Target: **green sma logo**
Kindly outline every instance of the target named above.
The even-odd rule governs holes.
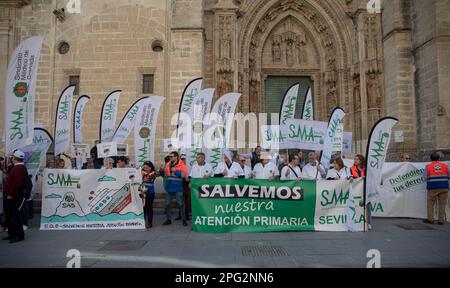
[[[26,95],[28,94],[28,87],[27,83],[23,82],[18,82],[15,86],[14,85],[13,92],[17,98],[22,98]]]

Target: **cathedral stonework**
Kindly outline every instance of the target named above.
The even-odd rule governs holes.
[[[166,96],[158,121],[156,159],[163,159],[159,140],[170,138],[174,128],[170,118],[178,111],[180,98],[185,85],[194,78],[204,77],[204,88],[216,88],[215,100],[229,92],[242,93],[237,112],[248,113],[263,113],[269,111],[266,99],[268,78],[277,77],[302,77],[313,83],[315,119],[321,121],[327,121],[334,108],[339,105],[346,111],[345,130],[353,133],[353,153],[364,153],[371,128],[382,116],[393,116],[400,120],[394,130],[402,132],[405,140],[391,143],[389,160],[397,160],[400,152],[410,152],[416,160],[426,160],[430,152],[438,148],[450,154],[450,61],[449,22],[450,0],[400,0],[382,1],[382,13],[373,13],[367,9],[367,0],[119,0],[81,0],[81,13],[64,13],[57,18],[52,10],[65,7],[68,1],[44,0],[0,1],[0,91],[4,90],[7,65],[13,50],[24,38],[36,35],[45,35],[40,62],[36,93],[36,122],[53,132],[54,112],[59,93],[69,84],[70,79],[79,79],[80,96],[86,94],[92,97],[83,120],[88,123],[84,137],[91,145],[98,136],[99,111],[106,94],[117,89],[123,90],[118,118],[123,117],[130,105],[143,94],[144,76],[151,75],[153,81],[151,94]],[[133,151],[133,140],[129,138],[130,151]],[[0,118],[0,133],[3,128],[3,117]]]

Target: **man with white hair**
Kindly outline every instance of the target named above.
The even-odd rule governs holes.
[[[224,150],[223,158],[223,162],[219,163],[215,170],[214,175],[214,177],[219,178],[234,178],[236,175],[237,177],[236,172],[239,168],[239,164],[235,162],[232,161],[232,157],[231,152],[227,149]]]
[[[324,168],[317,160],[317,158],[316,153],[312,152],[311,151],[308,155],[308,164],[305,165],[302,170],[302,174],[301,178],[303,179],[314,180],[321,180],[325,178],[326,176],[326,172]]]
[[[283,167],[281,171],[281,175],[280,180],[290,180],[297,181],[297,182],[301,181],[301,170],[299,166],[299,162],[300,158],[297,154],[291,154],[289,157],[289,164]]]
[[[256,179],[271,180],[269,181],[276,180],[278,176],[279,178],[279,172],[278,168],[274,163],[270,161],[271,159],[270,155],[266,153],[263,153],[260,158],[261,162],[255,165],[254,169],[253,170],[253,175],[254,179]]]
[[[233,176],[232,177],[236,179],[238,178],[243,179],[248,179],[252,177],[252,171],[251,167],[246,165],[246,159],[245,155],[241,154],[242,155],[239,155],[238,163],[237,167],[235,164],[232,168],[234,170],[230,171],[231,176],[232,174]]]

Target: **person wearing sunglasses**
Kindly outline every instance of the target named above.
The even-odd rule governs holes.
[[[403,154],[402,154],[401,158],[401,162],[411,162],[411,158],[412,159],[410,155],[406,153],[405,153]]]
[[[238,161],[238,165],[234,165],[230,174],[231,174],[234,179],[250,179],[252,176],[252,170],[250,166],[246,165],[247,160],[245,156],[246,155],[239,155]]]

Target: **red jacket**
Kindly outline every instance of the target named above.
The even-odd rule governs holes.
[[[4,189],[5,197],[9,196],[15,198],[20,198],[24,196],[24,191],[28,174],[26,167],[22,164],[16,164],[6,178]]]

